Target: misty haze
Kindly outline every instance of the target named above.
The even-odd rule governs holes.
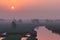
[[[4,37],[4,40],[60,40],[60,0],[0,0],[0,36],[1,38],[0,39],[3,39]]]

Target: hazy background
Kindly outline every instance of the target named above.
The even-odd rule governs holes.
[[[0,0],[0,18],[5,19],[15,19],[13,18],[20,19],[32,19],[36,18],[41,19],[60,19],[60,0],[13,0],[13,4],[12,2],[11,4],[12,1],[10,0]],[[38,35],[38,39],[41,40],[60,40],[60,36],[57,34],[55,34],[45,28],[39,28],[39,30],[37,30],[38,34],[36,35]],[[12,6],[15,6],[15,9],[13,10],[12,11],[10,7]]]
[[[29,19],[33,18],[46,19],[59,19],[60,17],[60,0],[12,0],[14,1],[8,0],[0,0],[0,18],[11,19],[15,18],[18,19]],[[12,11],[10,7],[12,6],[15,6],[15,9],[13,10]],[[14,3],[15,3],[15,4],[14,5]]]

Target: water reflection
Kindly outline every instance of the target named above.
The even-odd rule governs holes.
[[[38,40],[60,40],[60,36],[58,34],[52,33],[53,32],[49,30],[44,27],[40,27],[37,31],[37,36]]]
[[[23,38],[20,39],[22,40],[27,40],[27,37],[23,37]]]
[[[3,40],[5,38],[1,37],[0,36],[0,40]]]
[[[37,36],[38,40],[60,40],[60,36],[57,34],[53,33],[44,27],[39,27],[39,29],[35,31],[37,31]],[[21,38],[21,40],[26,40],[27,38],[28,37],[25,37]],[[1,37],[0,37],[0,40],[4,39]]]

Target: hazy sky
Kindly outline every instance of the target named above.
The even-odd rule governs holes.
[[[7,19],[15,19],[13,18],[20,19],[29,19],[33,18],[44,19],[60,19],[60,0],[0,0],[0,18]],[[38,32],[38,36],[39,40],[60,40],[60,36],[56,34],[51,33],[51,32],[44,28],[40,28],[37,32]],[[13,5],[15,7],[13,11],[11,8]]]
[[[29,19],[33,18],[46,19],[60,19],[60,0],[0,0],[0,18],[9,19],[14,19],[12,18],[21,19]],[[13,11],[11,8],[13,5],[15,8]]]

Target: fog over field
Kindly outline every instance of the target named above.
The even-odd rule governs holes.
[[[31,31],[35,29],[35,26],[36,26],[36,28],[37,28],[36,31],[37,31],[37,38],[38,38],[38,40],[60,40],[60,0],[0,0],[0,34],[1,34],[1,32],[8,32],[8,33],[11,33],[12,32],[13,33],[13,31],[12,31],[13,29],[12,29],[12,25],[11,24],[12,23],[12,20],[16,19],[16,24],[17,24],[17,27],[16,30],[14,30],[14,33],[18,32],[18,33],[22,33],[23,34],[24,32],[27,32],[27,29],[29,32],[32,32],[31,34],[33,34],[33,31]],[[39,22],[36,23],[36,22],[33,23],[30,21],[31,19],[39,19]],[[22,19],[22,23],[20,19]],[[39,25],[42,25],[42,26],[39,26]],[[39,27],[39,29],[37,27]],[[40,20],[40,19],[42,19]],[[39,23],[40,22],[40,24]],[[24,30],[24,29],[26,29]],[[31,29],[33,29],[31,30]],[[20,21],[19,20],[20,20]],[[38,26],[37,26],[38,25]],[[43,27],[42,26],[43,26]],[[3,29],[4,29],[4,30]],[[38,29],[38,30],[37,29]],[[21,31],[22,30],[22,31]]]

